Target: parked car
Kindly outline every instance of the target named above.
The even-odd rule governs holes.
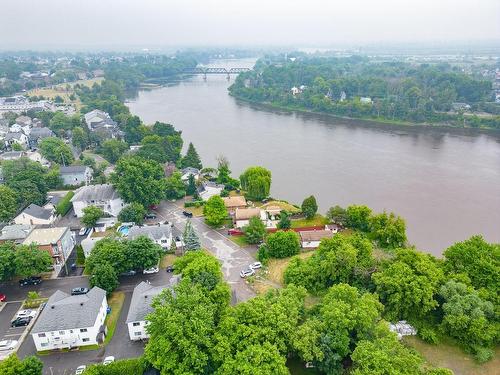
[[[174,266],[172,265],[168,265],[166,268],[166,272],[168,273],[172,273],[174,270]]]
[[[23,318],[18,318],[14,319],[11,323],[11,327],[15,327],[28,326],[32,319],[32,317],[21,317]]]
[[[151,274],[158,273],[159,271],[159,269],[156,265],[155,267],[151,267],[153,268],[143,270],[143,274]]]
[[[187,211],[183,211],[183,213],[182,211],[183,215],[190,218],[194,216],[193,215],[192,213]]]
[[[234,229],[229,229],[228,231],[228,235],[237,235],[242,234],[242,231],[240,229],[232,228]]]
[[[22,309],[24,310],[19,310],[16,315],[16,320],[17,318],[28,317],[35,318],[37,314],[37,311],[29,309]]]
[[[76,287],[78,288],[73,288],[71,291],[71,295],[83,295],[88,293],[89,291],[89,289],[85,287]]]
[[[124,272],[119,275],[123,276],[133,276],[137,273],[135,272],[137,271],[131,270]]]
[[[261,262],[255,262],[251,264],[250,263],[249,268],[253,270],[258,269],[260,269],[262,266]]]
[[[20,280],[19,279],[19,284],[20,286],[35,285],[40,285],[38,284],[42,283],[42,278],[38,276],[33,276]]]
[[[6,295],[1,293],[0,294],[0,302],[5,302],[6,300]]]
[[[18,341],[16,340],[4,340],[0,341],[0,351],[12,350],[13,349],[17,346]]]
[[[245,278],[251,276],[252,276],[256,273],[255,272],[254,270],[249,268],[250,269],[243,270],[240,272],[240,276],[241,278]]]
[[[104,364],[105,366],[110,364],[114,362],[115,361],[115,357],[113,356],[109,356],[105,357],[105,358],[103,362],[103,366]]]
[[[75,372],[75,375],[79,375],[83,374],[86,369],[86,365],[80,365],[82,366],[78,366]]]
[[[86,227],[82,227],[79,232],[79,236],[84,236],[86,234],[87,230],[87,228]]]
[[[157,215],[155,213],[151,212],[150,212],[145,215],[145,219],[156,219],[157,217]]]

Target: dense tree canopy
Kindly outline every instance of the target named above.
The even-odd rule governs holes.
[[[109,294],[119,285],[118,276],[115,270],[112,265],[106,262],[104,262],[96,265],[90,278],[89,282],[91,287],[96,286],[104,290]]]
[[[182,158],[181,163],[182,168],[190,167],[198,169],[202,169],[202,165],[201,160],[193,144],[190,141],[186,155]]]
[[[0,185],[0,222],[7,222],[12,219],[17,210],[18,206],[18,197],[16,192],[12,189],[7,186]]]
[[[245,190],[246,194],[249,199],[260,200],[266,198],[269,194],[271,183],[271,172],[263,167],[255,166],[257,167],[251,167],[245,170],[245,171],[240,177],[241,186],[243,190]]]
[[[38,357],[34,356],[25,357],[23,360],[20,360],[16,354],[12,354],[8,357],[0,362],[0,374],[5,375],[42,375],[43,363]]]
[[[318,206],[315,197],[312,195],[306,198],[305,198],[301,206],[302,211],[304,215],[305,215],[307,219],[312,219],[315,215],[318,209]]]
[[[30,245],[21,245],[16,248],[14,259],[16,275],[23,277],[34,276],[47,271],[52,264],[52,260],[50,255],[47,251],[41,250],[34,244]]]
[[[392,249],[404,246],[407,240],[406,233],[406,226],[404,221],[401,217],[397,216],[392,213],[388,214],[384,212],[380,214],[372,216],[370,220],[370,231],[371,237],[379,246]]]
[[[183,235],[184,248],[187,250],[196,250],[201,249],[201,242],[190,220],[189,219],[186,223],[184,230]]]
[[[99,153],[108,161],[113,164],[117,162],[122,155],[127,151],[129,147],[128,144],[123,141],[115,139],[108,139],[103,141],[99,147]]]
[[[279,230],[274,233],[268,235],[266,239],[265,247],[268,253],[269,257],[276,258],[283,258],[298,254],[300,250],[300,241],[299,236],[296,232],[292,231],[283,231]]]
[[[73,162],[74,158],[70,147],[62,140],[58,138],[54,137],[49,137],[43,139],[40,143],[40,151],[42,155],[48,160],[56,163],[62,165],[69,165]]]
[[[170,177],[166,178],[165,183],[165,197],[168,199],[178,199],[183,198],[186,194],[186,186],[182,180],[182,176],[180,172],[176,171]]]
[[[140,225],[144,222],[144,217],[147,212],[145,208],[139,203],[133,202],[122,209],[118,215],[118,219],[122,222],[134,222],[135,224]]]
[[[83,216],[81,219],[81,221],[86,227],[91,228],[95,227],[97,222],[100,218],[104,216],[104,212],[102,208],[95,206],[90,205],[92,206],[88,206],[83,209]]]
[[[214,195],[207,200],[203,207],[203,213],[205,218],[205,222],[210,225],[217,227],[221,225],[228,216],[226,208],[223,200],[219,195]]]
[[[249,220],[249,224],[243,228],[244,235],[248,243],[253,244],[257,244],[263,241],[264,237],[266,233],[266,229],[265,225],[259,217],[253,217]]]

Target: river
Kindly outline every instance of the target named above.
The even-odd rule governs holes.
[[[261,164],[272,171],[272,196],[300,204],[306,196],[314,194],[323,213],[332,205],[366,204],[375,211],[392,211],[406,219],[409,241],[420,249],[439,256],[445,248],[474,234],[481,234],[490,242],[500,242],[500,133],[483,133],[472,130],[384,125],[311,114],[288,113],[243,103],[228,95],[227,89],[230,84],[224,76],[209,76],[205,82],[202,77],[195,77],[172,85],[138,93],[137,97],[127,103],[133,113],[138,115],[148,124],[157,120],[170,123],[182,131],[185,144],[193,142],[206,166],[216,166],[216,157],[222,153],[229,159],[234,176],[238,176],[248,166]],[[211,66],[239,67],[252,66],[253,60],[225,60],[216,62]]]

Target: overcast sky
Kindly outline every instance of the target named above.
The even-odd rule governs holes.
[[[326,46],[370,44],[376,42],[426,42],[487,41],[500,40],[500,0],[244,0],[0,0],[0,49],[89,48],[163,47],[174,46],[231,45],[243,46],[262,45]]]

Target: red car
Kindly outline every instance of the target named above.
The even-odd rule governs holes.
[[[0,294],[0,302],[5,302],[6,300],[6,295],[1,293]]]
[[[228,231],[228,235],[240,235],[244,233],[239,229],[229,229]]]

